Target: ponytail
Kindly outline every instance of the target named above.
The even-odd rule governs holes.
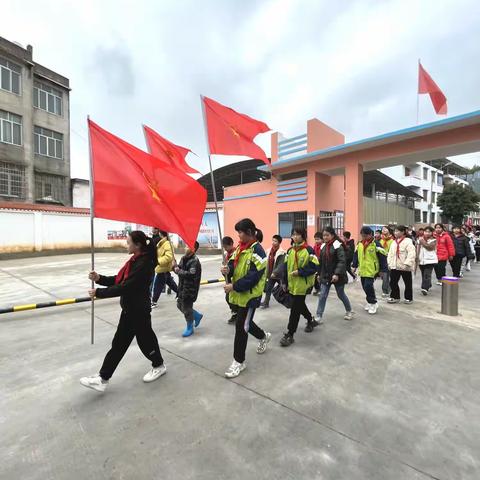
[[[157,262],[157,254],[155,242],[142,231],[136,230],[129,233],[133,243],[140,246],[142,253],[146,254],[155,265]]]

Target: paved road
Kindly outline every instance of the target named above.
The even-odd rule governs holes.
[[[152,316],[169,372],[157,382],[147,385],[140,380],[149,366],[135,345],[128,351],[103,397],[78,385],[80,376],[96,372],[110,343],[120,310],[115,299],[96,302],[96,344],[89,345],[90,314],[86,303],[0,316],[0,373],[2,380],[0,400],[0,479],[253,479],[426,479],[477,480],[480,466],[479,389],[480,323],[478,319],[480,264],[461,281],[461,318],[439,316],[439,286],[426,298],[417,295],[412,306],[382,304],[376,317],[362,311],[363,296],[358,283],[346,287],[357,314],[354,322],[343,321],[340,304],[333,293],[328,301],[325,324],[310,335],[300,331],[293,346],[284,350],[277,345],[287,321],[287,311],[279,305],[256,313],[259,324],[273,334],[271,347],[264,356],[255,355],[255,341],[249,341],[246,372],[232,382],[222,376],[231,359],[233,328],[225,323],[227,310],[220,285],[203,286],[197,307],[205,313],[205,320],[192,338],[181,338],[184,323],[172,296],[163,296]],[[0,306],[84,295],[88,284],[84,276],[90,267],[88,255],[65,256],[3,261],[0,265]],[[112,274],[126,258],[120,254],[98,254],[98,271]],[[217,278],[219,258],[204,257],[204,278]],[[315,297],[308,304],[314,309]]]

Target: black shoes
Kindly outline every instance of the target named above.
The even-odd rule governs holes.
[[[284,347],[287,347],[294,343],[294,340],[293,335],[287,332],[284,335],[280,341],[280,345]]]
[[[307,333],[309,333],[313,332],[314,328],[313,322],[312,321],[308,321],[304,329],[304,331]]]

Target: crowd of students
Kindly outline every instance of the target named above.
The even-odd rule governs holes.
[[[224,291],[230,314],[228,324],[235,324],[233,361],[224,374],[228,378],[235,378],[246,368],[245,357],[249,334],[258,339],[257,354],[264,354],[273,335],[258,326],[253,319],[258,308],[269,308],[272,295],[290,309],[286,330],[280,340],[280,346],[288,347],[293,344],[301,316],[306,320],[304,332],[310,333],[322,323],[331,286],[345,309],[344,320],[353,320],[354,313],[345,289],[349,274],[354,282],[359,278],[366,297],[365,311],[373,315],[378,312],[378,302],[374,285],[377,278],[381,279],[382,296],[391,304],[400,303],[400,278],[404,285],[404,304],[413,303],[413,275],[419,268],[421,273],[421,293],[427,296],[432,286],[432,276],[434,271],[439,286],[449,261],[454,276],[460,277],[471,268],[471,261],[480,261],[480,230],[465,226],[455,226],[449,233],[441,223],[423,228],[417,232],[404,226],[386,226],[374,232],[369,226],[362,227],[359,240],[356,245],[350,232],[344,232],[341,238],[331,226],[314,235],[314,247],[308,246],[306,228],[296,226],[291,231],[291,247],[285,252],[281,247],[282,237],[274,234],[271,246],[266,253],[262,246],[263,235],[251,219],[246,218],[234,225],[239,239],[237,247],[232,237],[223,237],[222,244],[226,254],[220,271],[225,277]],[[167,373],[157,340],[151,325],[151,309],[155,308],[164,286],[168,284],[177,295],[177,307],[184,316],[186,325],[182,335],[187,338],[192,335],[204,316],[193,307],[198,296],[202,272],[200,261],[196,254],[198,243],[192,249],[187,247],[185,254],[177,265],[168,233],[154,228],[151,239],[140,231],[132,231],[127,237],[127,249],[131,257],[115,276],[107,277],[91,271],[88,278],[106,288],[93,288],[88,291],[91,298],[119,297],[122,310],[118,326],[109,351],[98,374],[79,380],[83,386],[102,392],[107,388],[109,381],[135,336],[142,352],[152,365],[143,379],[147,384]],[[319,298],[315,314],[311,313],[306,303],[306,296],[312,292]],[[178,286],[171,275],[172,271],[178,275]]]

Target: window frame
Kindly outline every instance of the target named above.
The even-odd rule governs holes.
[[[22,67],[14,62],[12,62],[3,57],[0,57],[0,90],[6,91],[13,94],[18,96],[22,96]],[[10,88],[5,88],[2,86],[3,82],[3,76],[4,71],[8,72]],[[18,92],[13,90],[13,78],[14,74],[18,79]]]
[[[19,115],[4,110],[0,110],[0,138],[0,142],[16,146],[23,146],[23,116]],[[5,124],[9,124],[10,141],[7,141],[6,138],[4,140],[4,132]],[[15,143],[14,140],[15,136],[14,131],[14,126],[18,126],[19,130],[20,143]],[[4,118],[1,114],[6,114],[7,118]],[[20,120],[18,121],[12,117],[16,117]]]
[[[292,230],[294,226],[301,226],[307,229],[307,212],[305,209],[300,211],[284,212],[278,212],[277,222],[279,235],[285,238],[290,238]],[[286,224],[290,225],[287,233]],[[285,216],[290,216],[290,218],[285,218]],[[284,217],[284,220],[282,220],[282,216]]]
[[[0,162],[0,197],[5,197],[23,199],[25,198],[25,167],[5,162]],[[5,184],[7,188],[6,193],[1,190]],[[6,177],[4,182],[2,176]],[[17,193],[14,189],[18,189]]]
[[[33,107],[61,117],[63,116],[63,95],[61,91],[44,83],[43,83],[38,80],[34,80],[33,91]],[[49,105],[50,101],[53,102],[53,111],[49,109]],[[57,111],[58,101],[59,103],[59,112]],[[42,93],[43,95],[43,102],[42,100]],[[42,107],[42,102],[44,105]]]
[[[64,134],[36,125],[34,127],[34,154],[60,160],[64,160]],[[61,156],[57,156],[58,149],[60,150]],[[52,156],[50,153],[52,147],[54,151]],[[45,132],[51,133],[51,135],[46,134]]]

